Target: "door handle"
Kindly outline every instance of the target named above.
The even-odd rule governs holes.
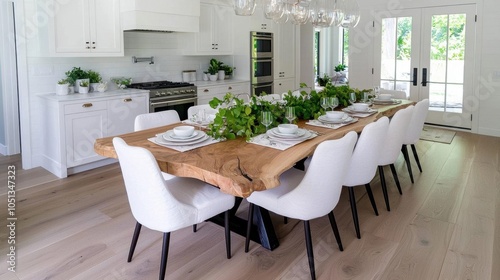
[[[417,82],[418,76],[418,70],[417,68],[413,68],[413,81],[412,79],[413,86],[417,86],[418,84],[418,80]]]
[[[427,85],[427,68],[423,68],[422,71],[422,86],[426,87]]]

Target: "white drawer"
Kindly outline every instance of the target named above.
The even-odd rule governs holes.
[[[99,110],[106,110],[107,102],[105,101],[94,101],[84,102],[82,101],[81,103],[69,104],[65,105],[64,108],[64,113],[65,115],[77,113],[88,112]]]

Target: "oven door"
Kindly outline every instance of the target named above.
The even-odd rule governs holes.
[[[259,32],[251,32],[251,57],[254,58],[273,58],[273,34],[271,33]]]
[[[261,93],[264,93],[268,95],[273,94],[273,83],[271,82],[272,83],[258,84],[253,84],[252,87],[252,94],[255,96],[259,96],[263,94]]]
[[[251,83],[254,84],[269,83],[274,81],[273,68],[273,59],[252,59],[251,62]]]
[[[150,99],[150,113],[163,111],[170,110],[174,110],[178,113],[181,120],[185,120],[189,117],[187,113],[189,107],[197,105],[197,97],[187,97],[189,98],[177,99],[172,99],[168,100],[162,99]]]

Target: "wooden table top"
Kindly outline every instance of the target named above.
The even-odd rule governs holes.
[[[307,125],[302,121],[297,122],[300,127],[316,131],[321,135],[313,139],[309,140],[283,151],[246,142],[244,138],[240,138],[217,143],[185,152],[181,152],[157,145],[147,140],[147,139],[181,124],[181,123],[120,135],[128,145],[144,147],[153,153],[162,171],[178,176],[196,178],[218,187],[224,192],[239,197],[247,197],[254,191],[259,191],[274,188],[280,184],[279,178],[282,173],[292,167],[298,161],[312,154],[318,144],[322,141],[341,138],[350,131],[361,132],[365,126],[383,116],[391,117],[399,110],[413,104],[413,101],[404,100],[401,104],[385,106],[376,105],[372,107],[380,111],[369,117],[361,118],[356,123],[336,129],[325,128]],[[95,152],[103,157],[117,158],[112,142],[113,136],[96,140],[94,147]]]

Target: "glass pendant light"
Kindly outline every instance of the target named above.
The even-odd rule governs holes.
[[[262,0],[263,8],[265,17],[272,20],[276,21],[282,18],[284,14],[285,8],[285,6],[281,0]]]
[[[255,0],[234,0],[234,8],[236,15],[245,16],[252,16],[255,10],[256,2]]]
[[[360,12],[358,4],[355,0],[345,0],[344,5],[344,18],[341,24],[342,27],[345,28],[356,27],[359,22],[360,18]]]
[[[328,0],[317,0],[312,3],[310,11],[311,11],[310,18],[311,16],[311,24],[316,27],[328,27],[332,25],[334,21],[334,6],[335,2]]]
[[[292,3],[291,11],[290,16],[291,14],[291,19],[293,23],[299,25],[307,23],[310,17],[309,1],[298,0],[293,5]]]

